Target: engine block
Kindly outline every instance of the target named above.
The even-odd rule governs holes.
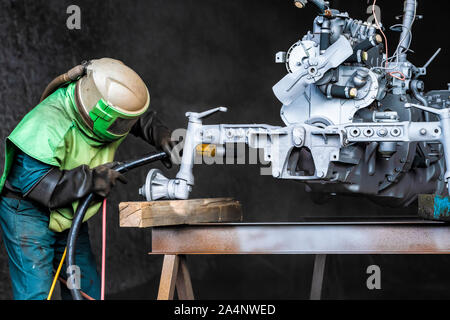
[[[448,194],[447,187],[450,177],[450,119],[449,108],[450,94],[448,90],[424,92],[424,83],[418,78],[425,76],[427,67],[437,55],[440,50],[422,67],[415,67],[407,58],[416,14],[417,0],[406,0],[399,44],[394,54],[387,57],[382,26],[352,19],[349,15],[330,8],[327,2],[316,0],[297,0],[296,5],[301,8],[310,2],[318,9],[319,15],[315,18],[312,30],[287,50],[276,54],[275,62],[285,65],[288,74],[273,87],[273,92],[282,104],[280,115],[286,126],[225,124],[215,125],[203,125],[202,119],[218,111],[227,111],[222,107],[199,113],[190,112],[186,114],[189,120],[180,169],[175,179],[168,179],[160,172],[152,171],[141,192],[148,200],[165,199],[187,199],[194,184],[193,169],[196,148],[203,144],[224,145],[228,143],[247,143],[251,148],[264,148],[264,159],[270,162],[273,178],[297,180],[306,185],[306,190],[315,194],[362,194],[385,205],[406,206],[413,202],[419,194],[426,193]]]

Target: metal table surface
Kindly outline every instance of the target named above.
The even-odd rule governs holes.
[[[450,253],[450,224],[408,218],[404,219],[363,220],[359,221],[309,221],[293,223],[223,223],[199,224],[165,227],[155,227],[152,231],[152,250],[150,254],[446,254]]]

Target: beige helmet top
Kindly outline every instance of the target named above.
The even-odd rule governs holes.
[[[91,60],[86,69],[86,74],[78,81],[76,91],[76,101],[77,107],[85,123],[95,132],[101,135],[108,136],[110,140],[122,136],[128,132],[136,121],[138,117],[148,109],[150,101],[149,93],[145,84],[138,74],[119,60],[108,58],[104,58],[96,60]]]
[[[80,81],[79,99],[87,113],[96,105],[99,99],[103,98],[109,105],[126,114],[140,114],[148,108],[150,100],[148,89],[143,81],[137,73],[117,59],[106,58],[95,60],[92,59],[86,70],[87,74]]]

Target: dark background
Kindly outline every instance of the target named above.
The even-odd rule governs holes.
[[[55,76],[86,59],[109,57],[120,59],[139,73],[150,88],[152,105],[172,128],[186,127],[185,111],[202,111],[212,106],[225,105],[230,107],[228,113],[214,116],[205,123],[263,123],[282,125],[279,115],[280,104],[272,94],[271,87],[286,74],[285,67],[274,63],[275,52],[285,51],[311,28],[315,13],[312,6],[302,10],[296,9],[290,0],[172,0],[94,1],[38,0],[28,1],[0,0],[0,131],[2,141],[26,113],[34,107],[47,83]],[[196,185],[192,198],[231,196],[243,202],[245,221],[296,221],[305,217],[342,217],[415,215],[416,207],[394,210],[376,205],[360,197],[335,198],[322,205],[314,204],[301,184],[260,175],[258,165],[225,165],[196,167]],[[329,257],[324,280],[324,298],[333,299],[450,298],[450,258],[446,256],[333,256]],[[188,258],[196,296],[201,299],[304,299],[308,298],[313,264],[313,255],[298,256],[204,256]],[[138,200],[137,189],[144,181],[148,167],[129,173],[130,183],[115,190],[108,202],[107,298],[129,298],[152,299],[156,297],[162,258],[145,254],[151,249],[151,230],[121,229],[118,225],[118,202]],[[449,46],[445,36],[447,11],[435,7],[438,2],[421,0],[417,14],[425,14],[425,19],[416,23],[412,49],[417,51],[410,59],[421,67],[439,46],[444,50],[429,69],[430,76],[425,79],[428,90],[446,88]],[[352,17],[364,20],[368,18],[366,0],[343,1],[333,0],[331,6],[350,13]],[[151,148],[134,137],[129,137],[118,150],[117,159],[126,160],[142,154]],[[10,282],[4,245],[0,245],[0,298],[11,299]],[[394,16],[402,13],[403,1],[378,0],[385,26],[395,24]],[[372,264],[380,265],[382,272],[382,290],[369,291],[366,287],[366,268]],[[66,8],[71,4],[80,5],[82,12],[82,30],[67,30],[66,25]],[[96,256],[100,258],[101,220],[98,214],[90,221],[91,239]],[[392,53],[398,41],[398,34],[388,32]],[[174,176],[177,169],[172,169],[168,175]],[[2,146],[1,161],[4,155]]]

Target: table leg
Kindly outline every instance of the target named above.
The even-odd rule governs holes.
[[[326,259],[327,254],[316,254],[315,257],[314,267],[312,281],[310,296],[310,300],[321,300],[323,282],[324,274]]]
[[[164,258],[162,270],[161,275],[160,283],[157,300],[173,300],[178,273],[179,265],[180,263],[179,256],[175,255],[165,255]]]
[[[183,300],[194,300],[194,295],[189,270],[187,264],[185,255],[179,255],[179,265],[178,276],[176,282],[176,290],[177,288],[178,299]]]

